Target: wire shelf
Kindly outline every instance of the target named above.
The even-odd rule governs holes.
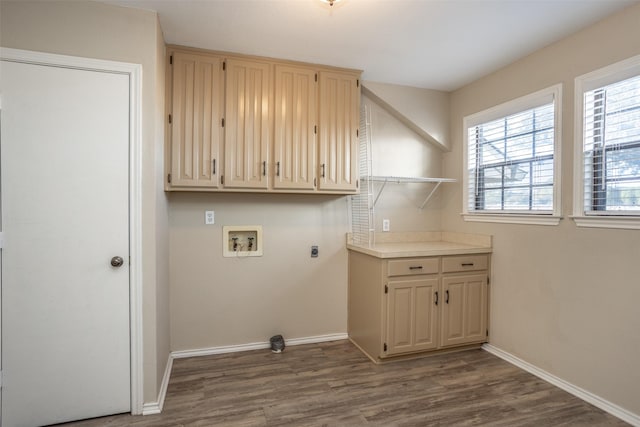
[[[422,204],[418,207],[422,210],[435,193],[442,183],[456,182],[456,179],[444,178],[412,177],[384,176],[370,176],[368,177],[361,177],[361,180],[366,180],[370,182],[382,182],[383,184],[379,189],[373,200],[373,205],[374,207],[385,188],[387,183],[433,183],[435,185],[426,197]]]
[[[388,184],[414,183],[435,184],[418,209],[423,209],[435,193],[442,183],[454,183],[456,179],[444,178],[418,177],[388,176],[372,176],[371,135],[371,125],[370,112],[364,104],[361,109],[359,136],[359,162],[361,187],[359,194],[351,196],[351,227],[353,243],[360,245],[371,247],[375,244],[375,230],[374,226],[375,206],[387,185]],[[374,185],[374,183],[382,183],[382,185]]]

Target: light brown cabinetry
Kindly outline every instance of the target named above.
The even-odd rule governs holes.
[[[170,61],[167,80],[171,83],[168,117],[172,117],[167,144],[167,181],[165,189],[169,191],[228,191],[353,194],[357,192],[358,182],[357,135],[358,137],[360,92],[359,71],[230,54],[208,52],[189,48],[169,47]]]
[[[270,143],[271,129],[270,110],[269,106],[271,90],[271,67],[270,63],[236,59],[226,59],[226,82],[225,139],[224,184],[225,188],[237,188],[268,189],[267,165]]]
[[[224,88],[223,57],[181,52],[176,52],[173,57],[172,91],[173,109],[171,120],[171,140],[180,142],[171,145],[170,183],[173,188],[198,188],[215,189],[219,187],[219,162],[223,136],[222,120],[224,105]]]
[[[317,96],[318,90],[317,73],[314,69],[283,65],[275,65],[275,127],[274,150],[275,172],[273,187],[277,189],[314,190],[315,185],[314,180],[316,176]]]
[[[442,323],[440,345],[443,347],[484,341],[486,335],[487,315],[486,311],[487,303],[487,278],[486,274],[473,275],[447,276],[442,278],[442,291],[444,300],[442,306]]]
[[[319,189],[324,190],[331,190],[336,191],[343,190],[355,192],[358,186],[358,141],[359,115],[359,84],[357,76],[333,72],[320,72],[320,135],[319,166],[320,172]]]
[[[390,280],[385,290],[387,294],[386,327],[386,337],[387,348],[386,355],[390,355],[434,349],[438,346],[437,335],[437,312],[435,304],[439,288],[438,277],[434,278],[426,278],[402,280]]]
[[[349,255],[348,329],[350,339],[357,345],[375,362],[389,357],[483,343],[487,337],[487,322],[489,254],[383,259],[350,250]]]
[[[488,255],[467,255],[465,256],[442,257],[442,294],[444,299],[442,306],[442,323],[440,341],[442,347],[472,343],[484,340],[487,333],[487,305]]]

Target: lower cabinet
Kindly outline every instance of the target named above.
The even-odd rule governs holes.
[[[442,287],[443,299],[441,307],[441,316],[442,322],[440,338],[440,346],[445,347],[485,341],[488,333],[487,328],[487,274],[474,274],[476,275],[442,277]]]
[[[489,254],[391,259],[381,259],[354,251],[349,251],[348,330],[350,339],[375,361],[395,356],[432,351],[482,343],[487,340]]]
[[[437,306],[435,305],[439,286],[437,278],[402,280],[390,281],[387,287],[387,314],[386,329],[387,355],[399,354],[409,352],[434,349],[438,347],[437,334]]]

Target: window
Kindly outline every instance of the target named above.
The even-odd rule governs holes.
[[[605,68],[576,79],[576,182],[577,193],[575,198],[574,211],[576,223],[581,226],[598,226],[622,228],[640,228],[640,56]]]
[[[559,176],[557,162],[559,142],[559,110],[556,106],[560,98],[561,86],[558,85],[465,118],[464,123],[466,153],[464,214],[466,220],[545,224],[559,224]]]

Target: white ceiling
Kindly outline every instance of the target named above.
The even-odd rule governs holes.
[[[332,7],[318,0],[104,0],[108,3],[157,11],[166,43],[361,69],[365,80],[449,91],[454,90],[601,19],[640,0],[343,0]]]

